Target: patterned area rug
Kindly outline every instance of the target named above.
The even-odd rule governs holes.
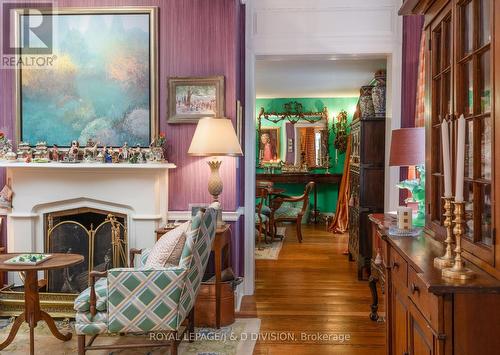
[[[184,340],[179,347],[179,355],[229,355],[252,354],[255,346],[255,337],[251,334],[258,334],[260,327],[260,320],[256,318],[238,318],[231,326],[223,327],[218,330],[207,328],[196,328],[196,340],[192,344]],[[60,321],[56,322],[59,329],[63,332],[72,331],[74,335],[70,341],[62,342],[53,337],[45,322],[41,321],[35,329],[35,354],[73,355],[77,353],[77,342],[72,323]],[[0,353],[16,355],[24,355],[29,353],[29,329],[26,323],[23,323],[14,341]],[[89,351],[88,354],[94,355],[152,355],[169,354],[168,349],[164,348],[151,348],[144,350],[138,349],[114,350],[103,350]],[[94,345],[143,343],[148,341],[143,334],[128,336],[100,336],[95,340]],[[0,319],[0,342],[6,338],[11,326],[11,321],[7,319]]]
[[[255,250],[255,259],[268,260],[276,260],[279,258],[279,254],[281,250],[284,240],[286,236],[286,227],[277,227],[277,235],[283,235],[283,240],[275,239],[271,244],[267,244],[263,242],[260,244],[263,249],[259,250],[256,245]]]

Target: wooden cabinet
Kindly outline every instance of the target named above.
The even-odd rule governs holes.
[[[451,355],[492,354],[500,348],[500,288],[500,281],[468,261],[467,266],[473,269],[477,276],[474,280],[465,282],[442,279],[440,270],[435,268],[433,264],[434,257],[442,255],[444,250],[442,243],[423,233],[417,237],[396,237],[387,235],[387,227],[396,220],[393,216],[373,213],[370,217],[372,224],[372,239],[380,244],[377,248],[380,252],[382,262],[388,261],[384,272],[386,296],[385,300],[387,335],[387,353],[397,355],[409,354],[414,355]]]
[[[382,212],[384,207],[384,175],[385,143],[385,120],[378,118],[355,119],[351,125],[352,145],[352,151],[350,165],[350,180],[349,225],[349,258],[357,262],[358,279],[362,279],[365,271],[369,268],[371,255],[371,242],[370,225],[368,217],[370,213]]]
[[[455,163],[457,119],[461,114],[466,118],[465,179],[464,193],[466,225],[462,245],[466,257],[500,279],[500,247],[494,236],[500,220],[500,209],[494,207],[493,203],[500,192],[500,184],[495,184],[495,166],[499,166],[500,148],[493,143],[500,140],[500,126],[494,123],[500,118],[500,96],[497,91],[500,86],[500,0],[406,0],[399,14],[425,14],[425,26],[426,46],[425,51],[426,87],[425,117],[426,123],[426,210],[427,228],[438,238],[443,235],[442,198],[444,188],[441,149],[441,135],[440,124],[445,118],[450,120],[452,132],[451,142],[453,182],[456,169]]]

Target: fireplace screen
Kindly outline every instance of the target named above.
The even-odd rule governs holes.
[[[52,213],[46,215],[46,241],[45,250],[49,253],[76,253],[84,256],[84,262],[68,268],[48,271],[47,278],[47,292],[79,293],[88,287],[88,275],[91,270],[102,271],[115,267],[121,267],[127,265],[127,232],[125,216],[92,209],[80,209],[75,210]]]

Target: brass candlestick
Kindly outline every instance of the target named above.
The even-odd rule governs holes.
[[[461,255],[462,252],[461,247],[461,238],[463,234],[464,212],[464,202],[454,202],[454,213],[455,217],[454,221],[455,225],[453,229],[453,234],[455,235],[456,245],[455,251],[456,255],[453,267],[449,268],[442,269],[442,276],[447,278],[458,279],[464,280],[473,278],[475,275],[473,271],[465,267]]]
[[[445,217],[444,222],[444,226],[446,229],[446,234],[447,236],[444,242],[446,246],[446,250],[444,255],[440,257],[436,257],[434,260],[434,266],[438,268],[451,268],[454,264],[454,259],[452,251],[453,236],[452,231],[452,207],[453,197],[443,197],[444,203],[444,215]]]

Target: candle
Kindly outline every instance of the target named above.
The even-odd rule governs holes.
[[[456,172],[455,200],[457,202],[463,202],[464,200],[463,194],[464,186],[464,174],[465,152],[465,119],[463,113],[458,120],[457,139],[457,149]]]
[[[444,119],[441,125],[442,141],[442,154],[443,158],[444,178],[444,197],[452,197],[451,186],[452,182],[451,181],[451,166],[450,157],[449,134],[449,125],[448,120]]]
[[[401,206],[397,208],[397,223],[398,229],[403,230],[411,230],[412,228],[412,217],[413,209],[409,207]]]

